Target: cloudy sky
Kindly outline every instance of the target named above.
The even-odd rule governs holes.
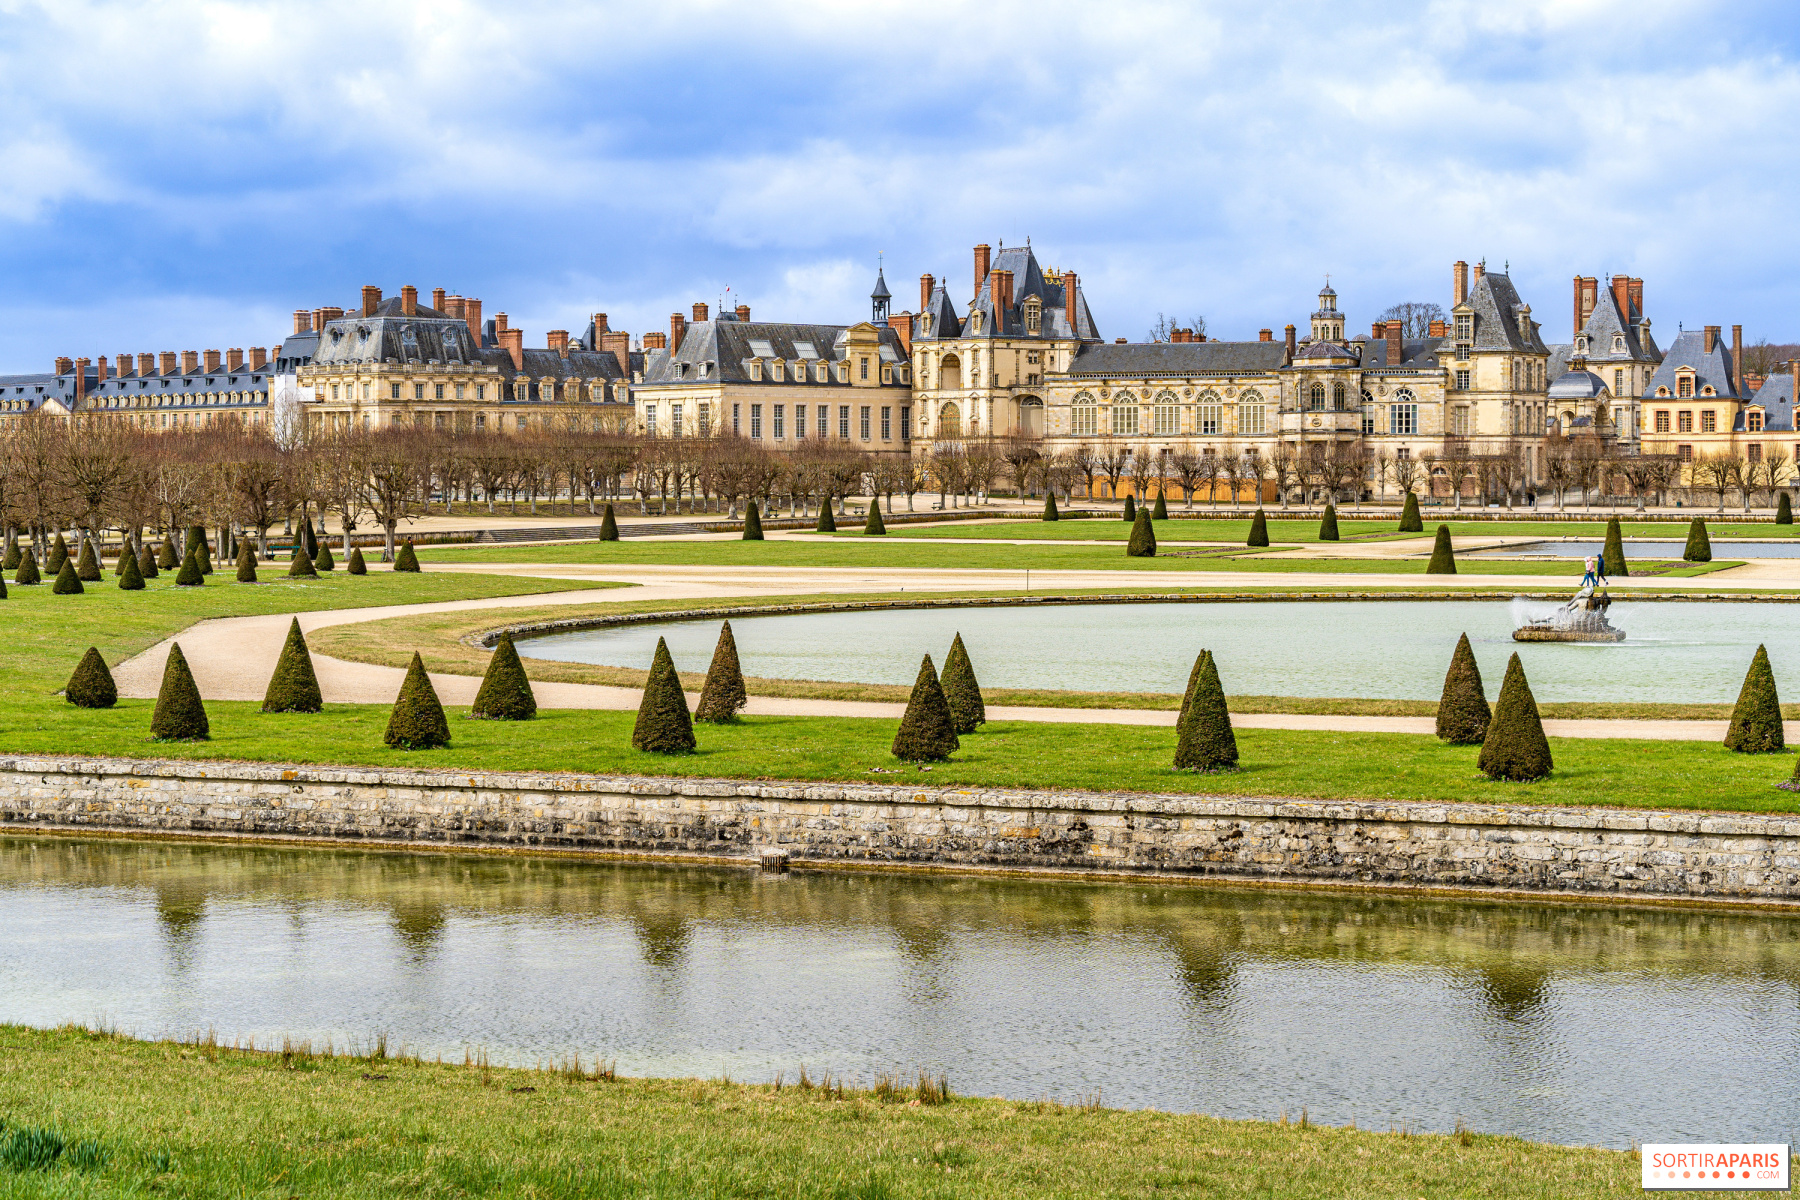
[[[854,0],[607,3],[171,0],[0,2],[0,371],[43,370],[53,357],[272,344],[289,328],[293,308],[352,303],[362,283],[449,287],[507,312],[541,346],[546,328],[580,329],[596,309],[635,334],[727,289],[765,318],[844,322],[862,317],[879,252],[900,307],[917,307],[917,275],[929,270],[970,293],[972,244],[1032,241],[1042,262],[1078,270],[1103,334],[1141,339],[1158,313],[1205,316],[1214,337],[1254,337],[1257,327],[1302,323],[1327,271],[1355,328],[1397,300],[1447,300],[1453,259],[1507,264],[1552,340],[1568,339],[1571,275],[1638,274],[1664,344],[1679,325],[1744,323],[1748,339],[1798,340],[1799,28],[1786,4],[1620,0],[1445,0],[1422,4],[1154,3],[1141,0],[870,4]]]

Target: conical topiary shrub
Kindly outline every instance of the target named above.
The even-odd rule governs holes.
[[[1423,528],[1417,496],[1409,490],[1406,494],[1398,530],[1400,532],[1422,532]]]
[[[321,542],[319,550],[314,560],[315,570],[321,573],[333,572],[337,566],[328,544]]]
[[[160,572],[155,551],[146,542],[138,552],[137,561],[140,575],[146,580],[159,577]]]
[[[1784,490],[1778,493],[1777,508],[1774,523],[1780,525],[1792,525],[1793,521],[1790,493]]]
[[[444,711],[419,654],[415,651],[391,713],[383,741],[389,746],[410,751],[448,746],[450,742],[450,731]]]
[[[80,661],[65,687],[64,694],[69,703],[85,708],[111,708],[118,702],[115,682],[103,658],[96,648],[90,646]]]
[[[1246,545],[1252,547],[1268,547],[1270,543],[1266,518],[1263,510],[1259,507],[1254,513]]]
[[[98,556],[92,539],[84,536],[80,538],[81,548],[77,559],[76,570],[77,578],[84,582],[97,582],[102,580],[103,574]]]
[[[209,543],[204,526],[196,525],[189,528],[188,548],[195,554],[203,575],[214,573]]]
[[[41,583],[41,577],[33,550],[29,548],[24,551],[21,561],[14,578],[15,585],[36,585]]]
[[[1149,510],[1140,509],[1136,515],[1127,545],[1127,555],[1133,557],[1154,557],[1156,553],[1156,541]]]
[[[1052,522],[1061,520],[1055,496],[1054,490],[1049,490],[1047,496],[1042,518],[1045,522]]]
[[[243,583],[256,583],[258,579],[256,565],[256,558],[253,546],[249,542],[241,543],[236,563],[236,581]]]
[[[1759,644],[1743,683],[1724,743],[1727,749],[1742,753],[1774,753],[1785,749],[1784,729],[1779,699],[1766,648]]]
[[[1620,521],[1615,515],[1608,522],[1602,557],[1603,573],[1609,577],[1627,577],[1629,573],[1627,562],[1623,551]]]
[[[302,546],[296,545],[291,557],[290,564],[287,574],[289,578],[317,578],[317,572],[312,561],[306,555]]]
[[[72,560],[65,556],[62,566],[53,583],[52,592],[57,595],[70,595],[83,594],[85,589],[77,574]]]
[[[1318,533],[1318,541],[1340,541],[1335,505],[1328,502],[1323,513]]]
[[[296,617],[294,618],[266,692],[261,711],[268,713],[319,713],[322,709],[322,696],[306,642]]]
[[[122,576],[124,572],[127,559],[135,561],[136,553],[132,548],[131,541],[128,536],[123,538],[120,554],[115,558],[114,571],[115,578]]]
[[[1709,536],[1703,519],[1695,518],[1691,522],[1683,557],[1685,561],[1699,563],[1710,562],[1712,558]]]
[[[415,552],[412,540],[408,538],[395,558],[394,572],[419,573],[421,568]]]
[[[824,533],[835,533],[837,529],[832,509],[832,497],[828,496],[823,498],[815,527],[815,532]]]
[[[1457,745],[1480,744],[1485,738],[1491,719],[1491,712],[1485,697],[1482,679],[1467,634],[1463,632],[1456,646],[1446,676],[1436,715],[1436,734],[1442,741]]]
[[[1529,782],[1547,777],[1554,767],[1537,706],[1524,672],[1519,655],[1515,652],[1510,659],[1499,696],[1478,760],[1479,769],[1491,779],[1500,781]]]
[[[151,724],[151,736],[157,741],[178,741],[209,740],[210,726],[198,689],[179,644],[171,645]]]
[[[8,599],[6,585],[3,578],[0,578],[0,600]]]
[[[872,496],[864,531],[864,536],[884,536],[886,532],[885,525],[883,521],[878,496]]]
[[[44,564],[45,571],[53,576],[59,573],[62,567],[69,557],[68,547],[64,536],[59,532],[51,545]]]
[[[503,720],[528,720],[535,717],[537,710],[535,697],[510,633],[503,631],[496,645],[469,715],[472,719]]]
[[[122,551],[120,559],[121,568],[118,579],[118,587],[122,590],[144,590],[146,586],[138,561],[127,544]]]
[[[756,501],[752,499],[746,503],[742,540],[765,540],[762,528],[759,509]]]
[[[190,550],[184,559],[175,580],[175,586],[182,587],[202,586],[204,582],[204,576],[200,566],[196,551]]]
[[[613,504],[609,501],[605,506],[598,540],[605,541],[618,541],[620,537]]]
[[[15,534],[9,529],[5,542],[6,547],[4,557],[0,562],[0,569],[8,571],[16,571],[22,560],[22,552],[19,540]]]
[[[669,754],[692,753],[697,746],[691,718],[683,690],[664,639],[660,638],[643,694],[632,738],[632,748],[642,751]]]
[[[315,534],[310,516],[303,519],[300,531],[299,544],[309,560],[317,557],[319,543]]]
[[[1451,539],[1447,524],[1440,524],[1437,529],[1433,550],[1425,574],[1458,574]]]
[[[1168,520],[1168,514],[1164,492],[1159,489],[1152,513],[1152,520]]]
[[[168,532],[159,547],[157,560],[159,568],[163,570],[174,570],[179,568],[183,560],[183,556],[176,548],[172,532]]]
[[[360,548],[353,546],[347,567],[347,574],[355,576],[366,576],[367,570]]]
[[[1203,650],[1196,664],[1190,695],[1185,700],[1177,731],[1177,744],[1174,765],[1178,770],[1210,772],[1234,769],[1238,762],[1238,752],[1226,702],[1214,659],[1210,652]]]
[[[940,682],[952,715],[953,727],[958,735],[973,733],[982,724],[986,723],[985,706],[976,675],[960,634],[956,633],[947,658]]]
[[[1136,503],[1134,494],[1127,493],[1122,514],[1123,521],[1127,523],[1135,522],[1138,507]]]
[[[697,707],[694,714],[695,719],[714,724],[726,724],[736,720],[738,712],[747,705],[747,694],[731,626],[728,620],[722,624],[721,631]]]
[[[929,654],[926,653],[890,751],[899,760],[911,762],[944,761],[960,746],[952,713]]]

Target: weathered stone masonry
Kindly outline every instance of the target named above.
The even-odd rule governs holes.
[[[73,829],[352,840],[373,843],[510,848],[747,859],[769,846],[787,849],[793,861],[1081,871],[1776,901],[1800,901],[1800,815],[1726,814],[1448,804],[1258,800],[1221,797],[1051,791],[974,791],[894,785],[816,784],[95,759],[0,757],[0,820],[6,829]]]

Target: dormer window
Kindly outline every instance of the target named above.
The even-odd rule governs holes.
[[[969,322],[970,333],[980,334],[984,315],[982,311],[978,309],[971,312]]]
[[[1472,314],[1458,314],[1455,319],[1455,336],[1458,341],[1468,342],[1472,340],[1473,319]]]
[[[1746,415],[1746,427],[1748,432],[1762,432],[1764,427],[1764,412],[1751,409]]]
[[[1031,296],[1026,299],[1024,306],[1024,315],[1026,331],[1029,335],[1040,335],[1042,325],[1042,302],[1037,296]]]
[[[1678,377],[1677,384],[1677,393],[1679,397],[1688,398],[1694,396],[1694,377],[1690,374],[1685,374]]]
[[[1701,390],[1701,395],[1703,396],[1710,397],[1716,395],[1715,388],[1711,385],[1704,385]]]
[[[1624,339],[1622,335],[1616,335],[1613,339],[1613,345],[1612,347],[1615,352],[1624,352],[1626,348]]]
[[[921,321],[921,331],[924,336],[931,336],[933,332],[934,319],[932,315],[928,313],[922,316]]]
[[[759,359],[750,359],[747,364],[750,379],[754,381],[760,381],[762,378],[762,361]]]

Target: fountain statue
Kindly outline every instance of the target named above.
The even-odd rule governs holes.
[[[1513,639],[1517,641],[1542,642],[1618,642],[1625,640],[1625,632],[1611,625],[1605,616],[1612,601],[1604,590],[1597,590],[1600,586],[1584,578],[1582,586],[1571,600],[1558,608],[1547,617],[1532,621],[1514,630]]]

